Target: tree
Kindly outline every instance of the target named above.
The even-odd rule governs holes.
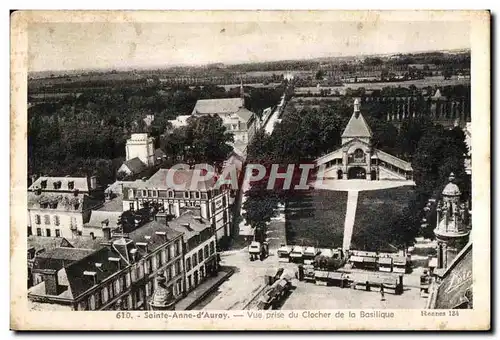
[[[323,70],[318,70],[315,75],[315,79],[318,80],[322,80],[324,76],[324,74],[325,74]]]

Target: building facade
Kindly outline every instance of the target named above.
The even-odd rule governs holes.
[[[72,238],[82,235],[84,224],[89,220],[91,209],[99,205],[100,201],[93,198],[93,193],[97,189],[97,185],[95,177],[40,177],[28,188],[28,236],[32,235],[50,237],[61,237]]]
[[[230,191],[226,184],[216,188],[216,178],[215,174],[208,179],[197,183],[191,189],[191,182],[195,181],[197,176],[208,177],[199,173],[201,170],[194,169],[188,170],[161,169],[148,180],[123,183],[123,211],[140,209],[145,204],[158,204],[160,209],[160,214],[169,215],[173,217],[179,217],[183,212],[190,211],[209,221],[209,223],[215,227],[218,239],[231,235],[231,228]],[[172,179],[174,178],[182,183],[186,183],[186,189],[178,188],[167,179],[170,175]]]
[[[413,171],[411,164],[372,146],[372,132],[360,111],[360,102],[357,98],[354,102],[354,112],[347,125],[342,135],[342,144],[341,148],[317,159],[316,162],[317,167],[323,168],[324,172],[323,176],[327,179],[355,179],[378,180],[412,180],[413,176]]]
[[[60,268],[49,265],[42,267],[37,267],[37,272],[44,278],[41,282],[29,289],[28,296],[32,309],[37,310],[140,310],[147,309],[147,302],[157,287],[158,281],[154,279],[159,275],[165,276],[165,287],[177,300],[183,296],[184,288],[183,282],[184,274],[183,248],[182,234],[154,220],[142,227],[126,235],[114,235],[103,247],[80,259]]]
[[[217,274],[218,266],[217,257],[215,228],[206,220],[199,216],[195,216],[192,212],[187,212],[169,223],[169,227],[179,232],[183,233],[184,248],[185,284],[185,291],[187,293],[194,289],[208,277]]]
[[[133,133],[130,139],[127,140],[126,145],[126,161],[136,158],[136,157],[140,159],[145,166],[149,167],[155,165],[154,154],[154,138],[149,136],[147,133]]]

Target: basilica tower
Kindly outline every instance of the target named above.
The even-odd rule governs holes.
[[[467,242],[470,231],[470,219],[469,212],[464,203],[460,201],[461,191],[455,183],[455,177],[452,172],[449,177],[449,182],[442,191],[442,199],[438,202],[437,211],[437,223],[434,231],[438,244],[438,264],[437,268],[447,268],[454,258],[460,251]]]

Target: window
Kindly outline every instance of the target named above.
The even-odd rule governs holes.
[[[206,259],[209,255],[209,252],[208,245],[205,245],[204,248],[204,256]]]
[[[95,305],[95,296],[93,295],[92,294],[89,298],[89,304],[90,310],[95,310],[96,306]]]
[[[41,228],[37,228],[37,236],[42,236],[42,229]]]
[[[147,197],[147,190],[142,190],[142,195],[143,197]]]
[[[168,198],[173,198],[174,196],[174,192],[172,191],[168,191]]]
[[[100,292],[98,292],[95,294],[96,308],[99,308],[101,305],[101,296]]]
[[[130,202],[129,205],[129,210],[134,211],[134,202]]]
[[[203,260],[203,251],[201,248],[198,252],[198,256],[200,264]]]
[[[195,254],[197,253],[193,254],[192,259],[193,267],[197,265],[198,263],[197,258],[197,254]]]
[[[120,280],[119,279],[114,282],[114,283],[116,295],[117,295],[121,292],[122,288],[120,284]]]
[[[179,260],[177,260],[175,264],[176,275],[179,275],[181,272],[181,261]]]
[[[44,224],[46,225],[50,225],[50,216],[48,215],[44,215]]]
[[[27,234],[28,232],[28,236],[31,236],[32,234],[32,227],[28,227]]]
[[[37,224],[41,224],[41,219],[40,215],[35,215],[35,223]]]
[[[133,199],[134,197],[134,193],[133,189],[129,189],[128,192],[128,197],[129,199]]]
[[[102,302],[105,303],[108,301],[108,294],[107,287],[103,287],[102,291],[101,289],[101,294]]]
[[[68,188],[69,190],[73,190],[74,188],[74,181],[69,181],[68,184]]]
[[[195,197],[196,199],[200,199],[201,196],[200,192],[195,192]]]
[[[61,225],[60,224],[60,219],[58,215],[55,215],[54,218],[54,224],[57,226]]]
[[[191,258],[187,258],[186,261],[186,271],[192,270],[191,269]]]
[[[120,280],[120,284],[122,289],[124,289],[128,286],[127,285],[126,275],[122,275],[124,276],[121,276],[119,280]]]
[[[93,232],[90,232],[90,236],[93,240],[95,237]]]
[[[215,243],[213,240],[210,244],[210,255],[211,255],[215,253]]]
[[[51,229],[47,228],[46,229],[46,235],[47,237],[51,237]]]
[[[189,192],[188,191],[184,191],[184,198],[189,198]]]
[[[111,284],[108,286],[109,298],[112,299],[115,295],[115,293],[113,284]]]
[[[178,256],[180,253],[179,244],[180,243],[176,242],[174,244],[174,256]]]
[[[61,237],[60,230],[61,229],[55,229],[55,233],[56,237]]]

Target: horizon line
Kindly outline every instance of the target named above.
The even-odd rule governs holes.
[[[362,53],[355,55],[350,55],[342,56],[344,55],[304,58],[278,59],[272,59],[256,61],[243,61],[220,62],[214,61],[197,64],[179,63],[170,65],[128,66],[113,67],[111,66],[106,67],[90,68],[60,69],[52,69],[33,71],[27,71],[28,75],[47,72],[104,72],[109,70],[124,71],[129,71],[138,70],[143,71],[148,70],[167,69],[179,67],[202,67],[215,64],[230,65],[230,66],[256,64],[263,63],[282,62],[305,61],[312,61],[320,59],[333,59],[350,58],[376,56],[382,56],[403,55],[421,53],[443,52],[454,51],[466,51],[470,52],[472,48],[469,47],[465,48],[459,48],[439,50],[415,50],[402,52],[384,53]]]

